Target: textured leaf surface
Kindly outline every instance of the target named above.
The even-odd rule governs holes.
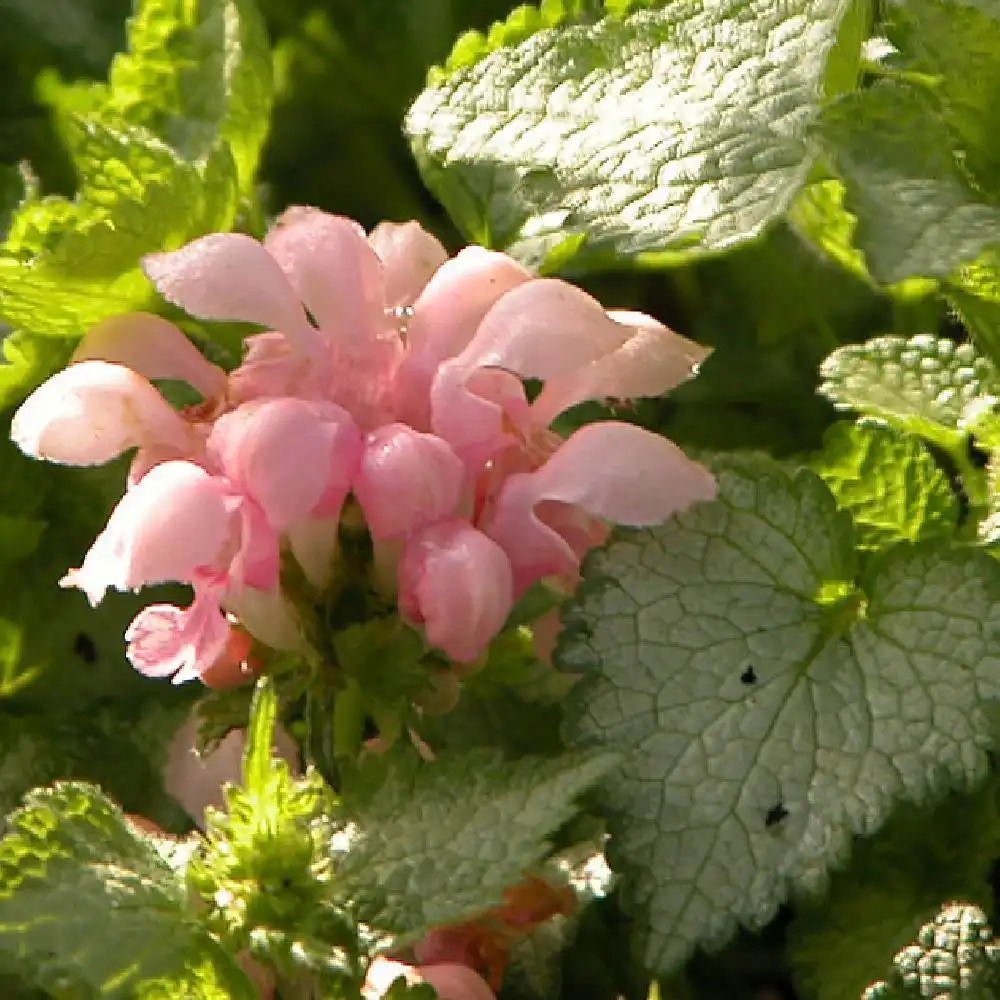
[[[755,928],[767,922],[793,887],[821,886],[826,869],[844,856],[852,833],[877,830],[898,800],[919,801],[953,783],[971,783],[984,776],[992,728],[983,702],[1000,692],[1000,566],[984,554],[901,544],[868,566],[860,591],[850,588],[854,573],[850,524],[820,480],[805,470],[791,476],[770,460],[750,456],[717,461],[721,497],[657,528],[629,535],[592,559],[575,626],[564,633],[560,662],[568,668],[593,670],[593,677],[574,692],[569,733],[575,743],[629,753],[600,791],[611,820],[610,864],[625,874],[624,897],[633,915],[646,966],[663,973],[676,968],[698,944],[719,945],[740,922]]]
[[[131,997],[140,979],[178,978],[188,964],[197,969],[207,959],[231,964],[226,976],[236,998],[252,1000],[256,993],[188,913],[184,878],[169,866],[152,842],[133,832],[117,808],[92,786],[68,782],[30,794],[23,808],[9,818],[7,834],[0,843],[0,948],[31,963],[62,970],[107,997]]]
[[[1000,84],[1000,8],[993,2],[982,3],[971,0],[894,0],[886,6],[888,36],[899,51],[896,64],[911,73],[925,75],[935,81],[930,93],[962,152],[962,164],[978,184],[994,195],[1000,194],[1000,159],[996,139],[1000,118],[996,97]]]
[[[392,767],[383,772],[380,760],[359,776],[360,795],[349,787],[344,796],[358,832],[334,877],[337,888],[357,904],[359,917],[384,931],[417,936],[427,928],[460,920],[501,902],[503,889],[515,883],[546,855],[550,835],[572,816],[574,800],[608,771],[615,758],[609,753],[572,754],[557,758],[528,757],[505,763],[499,753],[485,750],[442,754],[430,765],[399,754],[391,759]]]
[[[822,363],[820,392],[841,409],[852,409],[885,421],[901,430],[919,435],[950,451],[962,447],[964,439],[963,415],[969,403],[1000,390],[994,365],[978,354],[973,346],[927,335],[919,335],[908,339],[888,336],[875,338],[862,345],[852,345],[837,349]]]
[[[884,427],[838,422],[826,434],[822,451],[810,464],[830,489],[840,507],[849,511],[855,521],[857,546],[866,549],[879,549],[898,541],[949,537],[955,529],[959,510],[957,498],[946,477],[922,443],[914,437],[901,435]]]
[[[964,899],[986,907],[992,906],[992,893],[986,876],[1000,848],[1000,787],[995,777],[971,795],[949,795],[931,811],[907,805],[897,809],[878,835],[856,842],[848,868],[835,874],[824,897],[796,903],[795,916],[789,929],[791,961],[800,993],[816,1000],[841,1000],[860,997],[865,986],[885,973],[887,958],[912,941],[923,923],[935,915],[944,899]]]
[[[992,250],[958,270],[944,286],[949,301],[979,349],[996,364],[1000,361],[1000,254]]]
[[[238,167],[240,191],[249,194],[260,149],[266,135],[272,97],[271,65],[266,33],[255,5],[247,0],[142,0],[128,25],[127,50],[114,58],[107,83],[61,84],[50,77],[43,78],[42,95],[71,129],[73,117],[82,116],[116,129],[125,124],[146,129],[171,146],[179,158],[189,162],[204,161],[221,140],[229,148]]]
[[[206,232],[231,229],[241,195],[252,193],[254,171],[267,128],[271,101],[271,65],[263,24],[249,0],[139,0],[128,34],[128,50],[114,59],[108,83],[61,83],[50,73],[41,77],[38,91],[54,112],[55,121],[78,178],[74,200],[28,191],[10,217],[10,230],[0,250],[0,320],[18,332],[4,343],[4,355],[12,364],[0,367],[0,405],[16,402],[64,360],[68,351],[35,342],[37,335],[78,336],[103,317],[147,305],[153,290],[138,268],[145,253],[173,249]]]
[[[568,22],[538,30],[509,47],[501,47],[430,86],[411,107],[406,128],[425,179],[469,236],[507,249],[526,262],[541,262],[558,244],[586,237],[585,255],[633,255],[655,251],[706,252],[754,238],[785,209],[804,182],[813,154],[806,134],[816,115],[827,63],[846,5],[838,0],[772,0],[752,6],[725,0],[708,5],[684,1],[589,23]]]
[[[825,148],[847,188],[846,208],[857,217],[856,238],[858,248],[863,251],[872,276],[888,285],[913,276],[944,278],[962,264],[974,259],[987,247],[997,242],[1000,229],[1000,207],[986,201],[955,150],[952,135],[930,96],[915,87],[894,81],[885,81],[866,90],[847,95],[824,112],[820,128]]]

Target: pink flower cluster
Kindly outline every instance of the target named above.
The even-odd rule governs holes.
[[[604,539],[607,523],[653,524],[715,492],[714,480],[667,439],[612,420],[584,427],[565,440],[549,429],[555,417],[585,399],[659,395],[691,375],[707,352],[644,314],[605,311],[596,300],[562,280],[535,277],[505,255],[471,246],[449,259],[441,244],[417,224],[382,224],[369,234],[352,221],[309,208],[293,208],[284,214],[262,243],[240,234],[209,234],[176,251],[145,257],[143,269],[165,298],[201,319],[247,321],[266,330],[247,339],[244,361],[229,374],[208,362],[174,325],[140,312],[106,320],[87,333],[69,366],[35,391],[16,413],[11,435],[26,454],[77,466],[103,463],[134,447],[128,489],[80,566],[64,578],[97,605],[109,587],[125,591],[169,580],[191,585],[195,597],[187,609],[159,603],[143,609],[126,632],[129,660],[144,674],[189,681],[242,648],[232,620],[271,648],[291,649],[303,642],[295,610],[281,590],[280,559],[287,552],[317,589],[327,586],[334,565],[341,512],[349,497],[360,507],[370,532],[381,577],[397,588],[400,614],[454,661],[474,661],[501,629],[514,603],[538,579],[555,577],[575,586],[583,553]],[[184,380],[202,396],[202,403],[179,410],[169,405],[150,380]],[[523,378],[545,382],[530,403]]]

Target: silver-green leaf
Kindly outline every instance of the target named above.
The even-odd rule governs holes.
[[[872,561],[857,587],[850,524],[820,480],[807,470],[792,475],[768,458],[752,457],[717,461],[721,498],[680,515],[662,527],[627,535],[591,560],[577,615],[563,635],[561,663],[593,674],[574,694],[568,731],[575,744],[622,750],[624,762],[600,788],[610,822],[609,862],[624,875],[623,890],[648,968],[663,975],[677,968],[697,945],[718,946],[741,924],[757,928],[769,920],[792,889],[816,889],[847,850],[852,834],[877,830],[898,800],[922,801],[953,784],[970,785],[985,775],[992,728],[985,702],[1000,692],[1000,565],[982,553],[902,543]]]
[[[420,95],[408,114],[406,128],[424,178],[468,235],[508,251],[528,263],[540,264],[558,248],[580,249],[578,260],[669,252],[684,256],[716,251],[755,237],[783,213],[805,181],[815,153],[808,132],[819,110],[829,58],[849,3],[844,0],[764,0],[749,6],[740,0],[681,0],[587,23],[570,20],[541,30],[440,77]]]

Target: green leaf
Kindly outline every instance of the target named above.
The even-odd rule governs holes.
[[[272,98],[271,64],[266,32],[254,4],[248,0],[141,0],[128,24],[127,51],[117,55],[112,62],[108,83],[61,84],[55,76],[44,76],[41,82],[41,95],[62,118],[62,129],[70,129],[70,147],[77,147],[71,132],[79,116],[116,130],[125,125],[145,129],[169,145],[179,159],[189,163],[204,161],[216,150],[220,140],[228,147],[237,166],[240,193],[251,194],[257,161],[266,135]]]
[[[733,0],[704,5],[686,0],[588,23],[557,17],[558,27],[545,27],[548,10],[564,6],[544,4],[539,15],[519,9],[527,30],[510,31],[510,44],[480,57],[453,56],[454,71],[432,83],[412,106],[405,124],[424,179],[468,237],[506,250],[527,263],[539,265],[566,241],[587,237],[576,260],[645,255],[662,263],[720,250],[756,237],[784,212],[806,179],[814,153],[807,134],[817,113],[829,56],[848,4],[839,0],[770,0],[753,8]]]
[[[0,844],[0,949],[30,963],[62,971],[105,997],[143,996],[136,986],[141,980],[171,977],[183,983],[185,969],[214,964],[235,998],[251,1000],[257,995],[249,982],[189,913],[183,878],[173,870],[152,841],[135,833],[118,809],[94,787],[71,782],[32,792],[21,809],[8,818],[8,832]]]
[[[823,112],[819,128],[823,145],[847,187],[846,209],[858,219],[855,236],[858,248],[864,252],[869,272],[881,283],[892,284],[912,277],[943,278],[999,240],[1000,208],[986,201],[978,186],[970,180],[953,146],[952,136],[929,95],[915,87],[889,79],[867,89],[842,98]]]
[[[919,435],[952,453],[964,451],[966,432],[963,418],[970,403],[1000,391],[996,369],[970,345],[928,335],[919,335],[908,339],[897,337],[877,337],[864,344],[841,347],[829,356],[822,365],[819,392],[831,400],[838,409],[852,409],[886,422],[902,431]]]
[[[408,753],[369,761],[351,777],[343,792],[346,812],[356,830],[347,853],[337,862],[335,888],[355,904],[360,919],[383,931],[414,938],[433,926],[459,921],[502,901],[502,892],[546,856],[550,836],[573,815],[575,799],[608,771],[616,757],[606,753],[571,754],[551,759],[530,757],[506,763],[496,751],[478,750],[462,753],[443,752],[430,765]]]
[[[840,1000],[859,997],[866,985],[884,973],[887,959],[914,939],[922,923],[934,917],[943,899],[964,899],[989,907],[993,902],[988,876],[1000,846],[1000,806],[996,776],[972,795],[949,795],[930,812],[908,804],[898,808],[876,836],[856,841],[848,868],[835,874],[824,897],[796,901],[795,916],[789,929],[791,961],[800,993],[816,1000]]]
[[[986,914],[980,907],[964,902],[951,902],[944,905],[931,921],[921,927],[914,943],[900,950],[894,957],[888,979],[875,982],[862,993],[862,1000],[920,1000],[931,997],[941,1000],[976,1000],[995,996],[1000,974],[1000,943],[995,939]]]
[[[789,211],[788,219],[797,234],[822,251],[861,280],[873,285],[877,284],[868,271],[864,254],[857,247],[855,237],[857,218],[844,207],[846,192],[843,182],[834,178],[811,183],[801,191]],[[914,301],[936,293],[939,284],[932,279],[909,278],[889,286],[886,291],[899,301]]]
[[[659,528],[632,533],[591,558],[577,613],[567,624],[558,662],[594,674],[570,695],[568,735],[576,746],[619,750],[625,759],[600,790],[612,834],[607,860],[625,876],[623,890],[647,968],[663,975],[677,968],[697,945],[717,946],[742,923],[753,929],[767,923],[791,889],[819,888],[826,870],[844,858],[853,832],[876,830],[898,801],[923,801],[953,785],[970,785],[984,777],[993,729],[985,702],[1000,693],[1000,565],[981,552],[899,544],[869,564],[857,588],[850,523],[820,479],[805,469],[793,475],[768,458],[733,456],[716,460],[720,500],[697,506]]]
[[[825,434],[823,451],[812,460],[811,467],[824,481],[842,509],[849,511],[854,519],[858,548],[877,551],[901,540],[911,541],[951,537],[956,527],[959,510],[957,498],[946,477],[924,445],[915,437],[899,434],[885,427],[837,422]]]
[[[15,402],[64,360],[69,351],[35,343],[30,335],[80,336],[87,327],[107,316],[146,306],[154,293],[138,267],[143,254],[173,249],[204,233],[233,228],[240,197],[252,194],[254,172],[266,131],[271,101],[271,66],[263,25],[250,0],[139,0],[129,33],[129,50],[115,58],[108,83],[61,84],[51,75],[42,77],[39,90],[52,107],[79,181],[74,200],[28,192],[11,217],[8,238],[0,249],[0,319],[20,332],[3,346],[11,366],[0,367],[0,405]]]
[[[997,149],[996,137],[1000,116],[995,96],[1000,85],[1000,10],[994,3],[981,3],[974,0],[895,0],[886,5],[887,35],[898,50],[897,63],[900,70],[934,81],[929,92],[954,137],[954,147],[962,151],[962,165],[978,186],[995,196],[1000,194],[1000,154]]]
[[[20,208],[22,213],[32,213],[34,230],[23,234],[24,218],[15,218],[5,256],[0,256],[0,316],[9,324],[39,334],[78,336],[103,317],[146,304],[153,294],[150,284],[138,268],[140,258],[147,253],[181,245],[194,235],[229,227],[235,214],[235,193],[228,166],[228,153],[220,149],[203,167],[179,160],[163,142],[140,129],[115,130],[93,121],[80,125],[83,135],[78,160],[84,172],[74,214],[66,216],[64,205],[50,199]],[[30,258],[22,259],[23,249],[34,252]],[[176,204],[185,204],[185,212],[177,213]]]
[[[979,349],[996,364],[1000,362],[1000,254],[991,249],[974,261],[961,267],[944,286],[948,299]]]

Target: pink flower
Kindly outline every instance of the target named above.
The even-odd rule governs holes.
[[[439,522],[414,534],[408,541],[399,566],[400,610],[410,621],[424,625],[429,643],[459,662],[468,662],[476,659],[502,627],[513,605],[513,578],[509,559],[500,547],[466,521],[455,518]]]
[[[213,234],[143,261],[146,273],[166,299],[201,318],[256,323],[241,366],[229,374],[206,362],[174,325],[143,312],[105,321],[86,334],[70,367],[34,392],[15,417],[12,436],[27,453],[71,464],[96,464],[135,448],[129,488],[80,567],[65,578],[96,603],[106,591],[174,579],[195,588],[189,608],[155,605],[138,615],[128,632],[129,657],[139,671],[180,681],[201,675],[233,652],[233,615],[246,635],[276,648],[295,648],[303,642],[297,614],[281,587],[279,551],[290,552],[315,588],[326,588],[335,569],[342,508],[352,494],[374,542],[373,580],[384,597],[398,592],[400,614],[423,629],[427,642],[459,662],[475,662],[503,627],[516,597],[544,576],[575,587],[583,555],[604,540],[611,524],[649,525],[715,493],[711,476],[665,439],[617,421],[586,427],[565,441],[550,428],[560,413],[585,400],[662,394],[693,373],[707,352],[644,314],[607,311],[592,297],[561,280],[536,278],[507,256],[471,246],[450,259],[439,242],[415,223],[383,223],[368,235],[354,221],[308,208],[291,208],[261,243],[241,234]],[[150,383],[158,379],[184,379],[202,394],[203,403],[176,412]],[[525,394],[525,377],[545,383],[532,403]]]
[[[321,513],[337,518],[361,459],[361,438],[351,416],[336,404],[279,397],[245,403],[217,419],[207,441],[207,450],[230,481],[258,504],[273,528],[281,533],[310,514]]]
[[[369,967],[361,993],[364,1000],[378,1000],[385,995],[396,980],[403,978],[410,986],[425,982],[433,986],[441,1000],[496,1000],[495,994],[483,977],[466,966],[454,963],[444,963],[433,965],[415,966],[386,958],[379,957],[374,959]]]
[[[363,458],[354,485],[354,492],[363,509],[373,538],[377,540],[400,539],[424,525],[451,515],[459,501],[466,473],[463,464],[445,441],[433,435],[416,431],[404,424],[394,423],[385,426],[367,436]]]
[[[581,517],[581,513],[623,525],[638,526],[657,524],[695,502],[714,499],[716,489],[713,477],[700,465],[690,460],[667,439],[627,424],[604,422],[582,427],[535,471],[514,473],[501,486],[495,507],[484,531],[503,548],[513,565],[518,594],[543,576],[558,575],[575,579],[582,555],[602,539],[601,531]]]
[[[33,392],[17,411],[11,426],[11,437],[26,454],[58,463],[84,466],[106,463],[129,449],[143,447],[181,455],[198,448],[198,438],[180,416],[148,381],[128,368],[98,360],[88,360],[73,365],[58,373]]]
[[[108,587],[126,592],[146,585],[174,581],[194,583],[199,574],[210,575],[224,573],[241,544],[240,498],[229,491],[225,483],[190,462],[172,461],[156,466],[138,483],[129,489],[113,511],[107,526],[88,552],[81,567],[68,572],[62,584],[83,589],[94,606],[99,603]]]

